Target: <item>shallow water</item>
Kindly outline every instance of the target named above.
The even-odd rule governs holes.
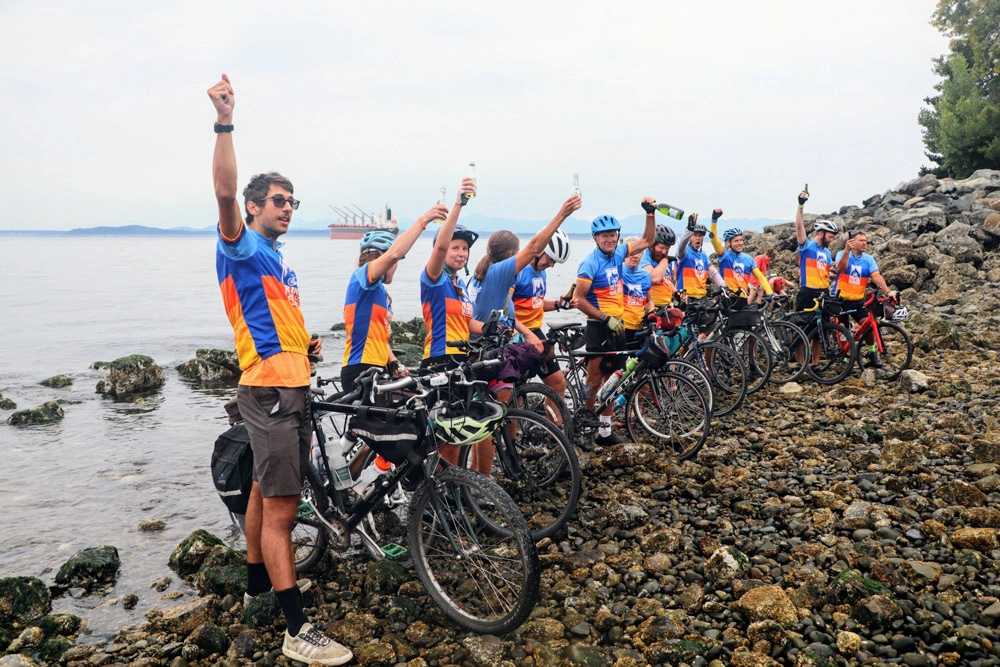
[[[174,606],[149,586],[161,576],[175,579],[169,590],[194,594],[166,565],[171,552],[182,539],[199,527],[237,543],[227,514],[210,481],[209,464],[214,439],[228,426],[222,405],[234,389],[203,389],[179,377],[175,366],[194,357],[197,348],[232,348],[232,332],[222,307],[214,267],[214,239],[208,235],[164,239],[153,237],[1,237],[5,259],[0,270],[7,293],[0,303],[0,392],[24,410],[54,399],[64,399],[65,418],[56,424],[24,427],[6,426],[7,411],[0,417],[0,576],[34,575],[51,584],[60,565],[79,549],[107,544],[117,546],[122,563],[118,582],[106,597],[58,598],[53,607],[84,617],[93,632],[88,642],[112,634],[123,626],[141,625],[149,608]],[[320,376],[338,376],[344,340],[328,330],[341,319],[347,279],[355,267],[357,242],[311,237],[291,237],[283,253],[298,277],[307,327],[324,336],[325,358],[318,371]],[[93,390],[101,374],[88,366],[134,353],[150,355],[164,370],[167,383],[154,395],[123,403],[103,398]],[[422,238],[399,268],[390,290],[397,320],[420,315],[418,276],[432,243]],[[576,251],[570,261],[548,272],[553,292],[563,291],[572,281],[579,258],[592,247],[587,241],[575,241]],[[73,386],[51,390],[37,383],[58,373],[70,376]],[[146,518],[164,520],[166,531],[142,533],[136,527]],[[134,592],[140,603],[131,612],[109,602]],[[474,249],[473,262],[482,255]]]

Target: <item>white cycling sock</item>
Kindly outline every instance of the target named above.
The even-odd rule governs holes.
[[[600,424],[598,434],[600,438],[609,437],[612,432],[611,423],[612,425],[612,417],[609,415],[600,415],[599,420]]]

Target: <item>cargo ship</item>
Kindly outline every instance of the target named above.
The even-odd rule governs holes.
[[[397,235],[399,231],[397,220],[392,217],[391,210],[387,205],[384,212],[376,213],[366,213],[359,207],[352,205],[342,208],[329,205],[332,210],[339,216],[339,221],[328,225],[331,239],[360,239],[368,232],[378,230],[388,231]]]

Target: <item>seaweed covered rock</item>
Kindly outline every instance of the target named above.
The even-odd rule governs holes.
[[[19,576],[0,579],[0,627],[15,627],[24,625],[47,614],[51,608],[51,599],[49,589],[42,580],[35,577]]]
[[[55,583],[62,587],[81,587],[88,591],[98,586],[114,583],[120,566],[120,560],[117,548],[110,545],[87,548],[77,552],[61,566],[55,578]]]
[[[391,326],[390,346],[395,349],[402,349],[407,356],[400,362],[410,365],[417,365],[422,357],[426,334],[425,322],[421,316],[407,321],[394,321]]]
[[[103,371],[103,377],[97,382],[96,389],[97,393],[117,398],[121,398],[157,390],[164,384],[164,376],[162,370],[153,359],[144,355],[134,354],[108,362],[94,362],[91,367]]]
[[[212,551],[215,546],[224,546],[223,541],[203,529],[197,529],[181,542],[172,553],[168,562],[168,566],[184,578],[198,572]]]
[[[213,547],[204,560],[195,577],[195,586],[202,595],[214,594],[222,598],[228,594],[239,596],[245,592],[247,579],[247,571],[246,556],[244,552],[234,550],[224,545],[218,545]]]
[[[25,425],[44,424],[56,422],[62,420],[65,413],[57,401],[49,401],[34,408],[13,413],[7,420],[7,425]]]
[[[0,410],[12,410],[16,409],[16,402],[11,399],[0,394]]]
[[[56,375],[41,381],[39,384],[51,388],[64,388],[72,385],[72,379],[65,375]]]
[[[239,379],[241,372],[236,351],[217,349],[197,349],[195,358],[176,367],[179,374],[187,378],[208,384],[233,384]]]

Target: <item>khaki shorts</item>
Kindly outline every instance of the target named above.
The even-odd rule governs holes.
[[[238,405],[248,430],[254,458],[253,480],[258,483],[263,497],[296,496],[300,495],[302,483],[309,461],[312,425],[309,417],[307,397],[308,387],[262,387],[239,385],[237,395]]]

